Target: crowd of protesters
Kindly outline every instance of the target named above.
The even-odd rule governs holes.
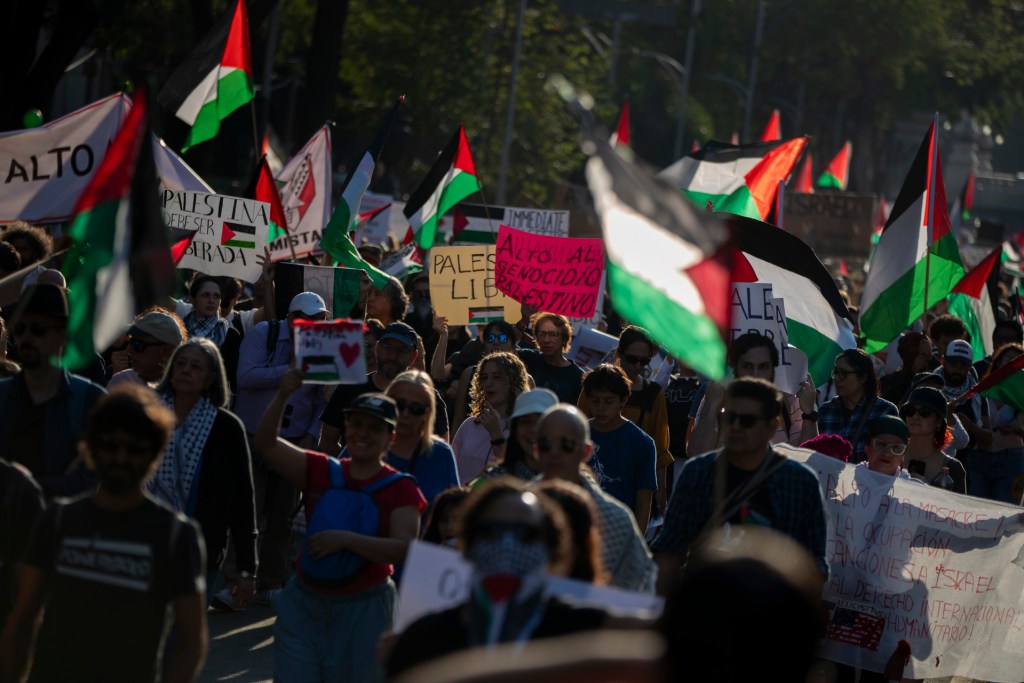
[[[406,675],[422,664],[476,649],[620,628],[625,639],[655,632],[667,645],[657,667],[633,660],[635,680],[744,679],[765,671],[807,673],[821,632],[815,614],[828,571],[824,501],[816,472],[776,451],[774,444],[803,445],[881,474],[1017,505],[1024,495],[1024,431],[1019,410],[995,400],[962,397],[982,378],[1024,354],[1024,329],[1005,308],[992,338],[993,354],[978,363],[964,323],[945,313],[907,330],[893,345],[894,371],[879,376],[879,360],[855,348],[837,354],[828,386],[815,387],[809,376],[794,395],[780,392],[774,383],[780,357],[772,341],[753,333],[740,336],[729,347],[730,382],[707,382],[674,358],[664,384],[652,380],[652,362],[661,350],[644,329],[606,314],[619,342],[604,363],[585,371],[567,358],[574,332],[569,319],[524,305],[521,319],[456,330],[434,312],[425,275],[369,290],[362,305],[367,376],[360,384],[308,385],[295,365],[294,323],[331,317],[323,298],[311,290],[293,295],[286,311],[275,311],[274,266],[267,257],[260,280],[248,292],[237,280],[193,273],[181,299],[141,312],[116,342],[78,375],[61,366],[71,314],[60,272],[38,267],[0,324],[0,681],[190,681],[206,657],[208,610],[274,609],[274,681],[370,681]],[[420,618],[398,635],[391,634],[402,564],[414,540],[458,549],[473,571],[465,603]],[[549,575],[670,598],[657,624],[552,596],[543,587]],[[0,266],[9,273],[47,258],[53,246],[44,230],[19,223],[0,233]],[[721,644],[736,614],[760,624],[767,610],[785,619],[762,629],[761,657],[730,658]],[[760,526],[776,537],[748,536],[720,544],[722,529],[740,524]],[[695,633],[696,613],[708,631]]]

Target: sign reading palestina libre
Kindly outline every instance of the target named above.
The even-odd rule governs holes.
[[[193,269],[208,275],[236,277],[247,282],[254,282],[259,278],[262,268],[256,257],[263,254],[268,239],[270,204],[249,199],[204,193],[164,189],[160,194],[163,223],[170,230],[172,243],[188,237],[190,241],[176,267]]]
[[[495,261],[495,247],[491,245],[474,245],[472,246],[433,247],[428,254],[431,297],[436,314],[445,317],[450,325],[482,324],[495,320],[518,321],[521,315],[521,307],[519,303],[502,293],[496,286],[494,269]]]
[[[293,324],[295,331],[295,365],[305,372],[304,382],[315,384],[358,384],[365,381],[366,375],[363,341],[363,322],[356,320],[315,321],[295,320]]]

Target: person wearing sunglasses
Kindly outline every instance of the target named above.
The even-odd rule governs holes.
[[[875,368],[870,356],[860,349],[847,349],[837,355],[832,374],[837,395],[820,406],[814,419],[805,419],[805,424],[810,422],[804,441],[820,434],[836,434],[848,440],[854,447],[849,462],[856,465],[865,459],[864,451],[867,440],[867,426],[884,415],[899,416],[896,406],[878,395],[879,385]],[[800,396],[804,410],[813,409],[813,391]]]
[[[940,390],[930,387],[921,387],[913,390],[898,412],[907,425],[909,433],[908,447],[904,456],[904,464],[911,476],[934,486],[944,483],[942,473],[944,467],[952,481],[951,491],[967,494],[966,473],[963,465],[955,458],[946,455],[943,451],[953,440],[952,429],[947,425],[948,405]]]
[[[907,425],[900,417],[887,415],[878,418],[868,425],[865,449],[865,460],[858,464],[859,467],[865,467],[873,472],[909,480],[911,476],[904,467],[904,458],[909,440],[909,431]]]
[[[148,384],[152,387],[162,378],[172,355],[186,338],[187,333],[181,320],[174,314],[154,306],[137,317],[128,331],[127,350],[132,367],[115,374],[108,383],[107,388],[111,389],[123,383]]]
[[[589,422],[583,413],[570,404],[558,404],[547,410],[540,418],[534,441],[535,457],[545,481],[565,481],[581,487],[594,502],[597,514],[596,526],[601,538],[601,562],[611,585],[626,590],[651,593],[655,590],[655,569],[651,554],[638,527],[632,510],[600,487],[594,477],[593,471],[585,463],[590,459],[594,449]]]
[[[482,349],[479,359],[498,352],[509,352],[518,354],[517,344],[519,339],[515,326],[503,320],[496,320],[487,324],[480,333],[478,340],[479,344],[477,348]],[[470,414],[471,398],[470,389],[478,364],[479,360],[464,368],[459,377],[459,381],[455,391],[455,403],[453,408],[452,433],[456,432]],[[462,356],[470,350],[469,345],[457,355]]]
[[[783,397],[773,384],[763,379],[746,378],[734,380],[727,385],[720,420],[723,448],[688,459],[683,466],[669,503],[664,527],[651,546],[659,567],[658,593],[666,594],[671,590],[688,555],[699,552],[717,530],[724,529],[727,536],[742,536],[746,524],[770,528],[793,538],[811,554],[823,580],[829,572],[826,556],[826,520],[823,497],[817,474],[808,466],[782,456],[772,448],[771,438],[778,428]]]
[[[537,426],[544,412],[559,402],[557,396],[550,389],[533,389],[522,393],[517,398],[510,418],[509,437],[506,443],[495,446],[495,456],[500,462],[488,469],[470,485],[474,487],[498,477],[510,476],[526,482],[535,480],[541,469],[535,453]]]
[[[416,666],[468,648],[493,646],[502,643],[522,643],[601,628],[609,622],[609,612],[599,608],[576,606],[549,595],[544,591],[546,574],[565,575],[568,569],[570,532],[564,515],[557,505],[544,496],[525,489],[523,483],[510,479],[498,479],[474,491],[460,508],[459,537],[464,558],[472,565],[471,590],[467,601],[457,606],[421,617],[401,633],[389,657],[387,667],[388,679],[393,679]]]
[[[537,387],[551,389],[562,402],[575,403],[579,397],[584,370],[567,359],[564,354],[569,350],[572,338],[572,327],[568,319],[564,316],[552,313],[541,313],[534,318],[532,330],[539,350],[520,348],[519,354]]]
[[[389,447],[386,462],[398,471],[412,474],[429,504],[445,489],[460,485],[453,452],[448,443],[433,434],[434,417],[436,398],[433,382],[427,373],[417,370],[408,370],[397,375],[387,387],[385,394],[393,399],[397,406],[397,419],[394,439]]]
[[[27,287],[11,324],[22,368],[15,376],[0,381],[0,452],[9,460],[20,464],[30,471],[48,497],[73,495],[96,487],[95,475],[78,461],[78,442],[85,429],[89,412],[106,392],[103,388],[62,368],[64,350],[68,340],[67,330],[69,311],[65,291],[56,285],[45,283]]]

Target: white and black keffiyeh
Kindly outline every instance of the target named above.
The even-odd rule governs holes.
[[[219,348],[223,343],[226,337],[228,329],[228,321],[218,315],[207,317],[201,317],[193,310],[186,315],[183,321],[190,338],[197,337],[207,338],[214,342]]]
[[[204,447],[210,433],[217,414],[217,409],[207,397],[202,397],[191,410],[186,418],[174,430],[162,461],[149,485],[150,492],[180,512],[186,512],[186,508]],[[174,405],[174,396],[169,394],[161,394],[162,401],[173,411]]]

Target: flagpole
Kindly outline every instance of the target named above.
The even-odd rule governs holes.
[[[250,106],[252,126],[254,139],[254,147],[255,155],[258,159],[261,155],[261,145],[258,133],[258,127],[255,106],[255,97],[249,100]]]
[[[928,289],[930,277],[930,249],[933,230],[935,203],[935,193],[934,189],[935,177],[935,170],[937,162],[938,115],[936,112],[933,117],[932,134],[930,143],[928,175],[926,191],[928,195],[927,205],[928,219],[925,227],[926,231],[925,270],[924,297],[922,319],[928,311]],[[945,349],[939,349],[940,353],[944,353]]]
[[[479,190],[486,218],[488,223],[488,227],[495,235],[495,244],[496,246],[497,231],[494,230],[493,224],[493,220],[490,215],[488,203],[485,196],[482,183],[479,183]],[[490,307],[491,297],[486,296],[486,286],[484,289],[487,303],[487,306]],[[453,231],[453,238],[454,236],[454,229]],[[481,335],[482,333],[482,328],[481,329]]]

